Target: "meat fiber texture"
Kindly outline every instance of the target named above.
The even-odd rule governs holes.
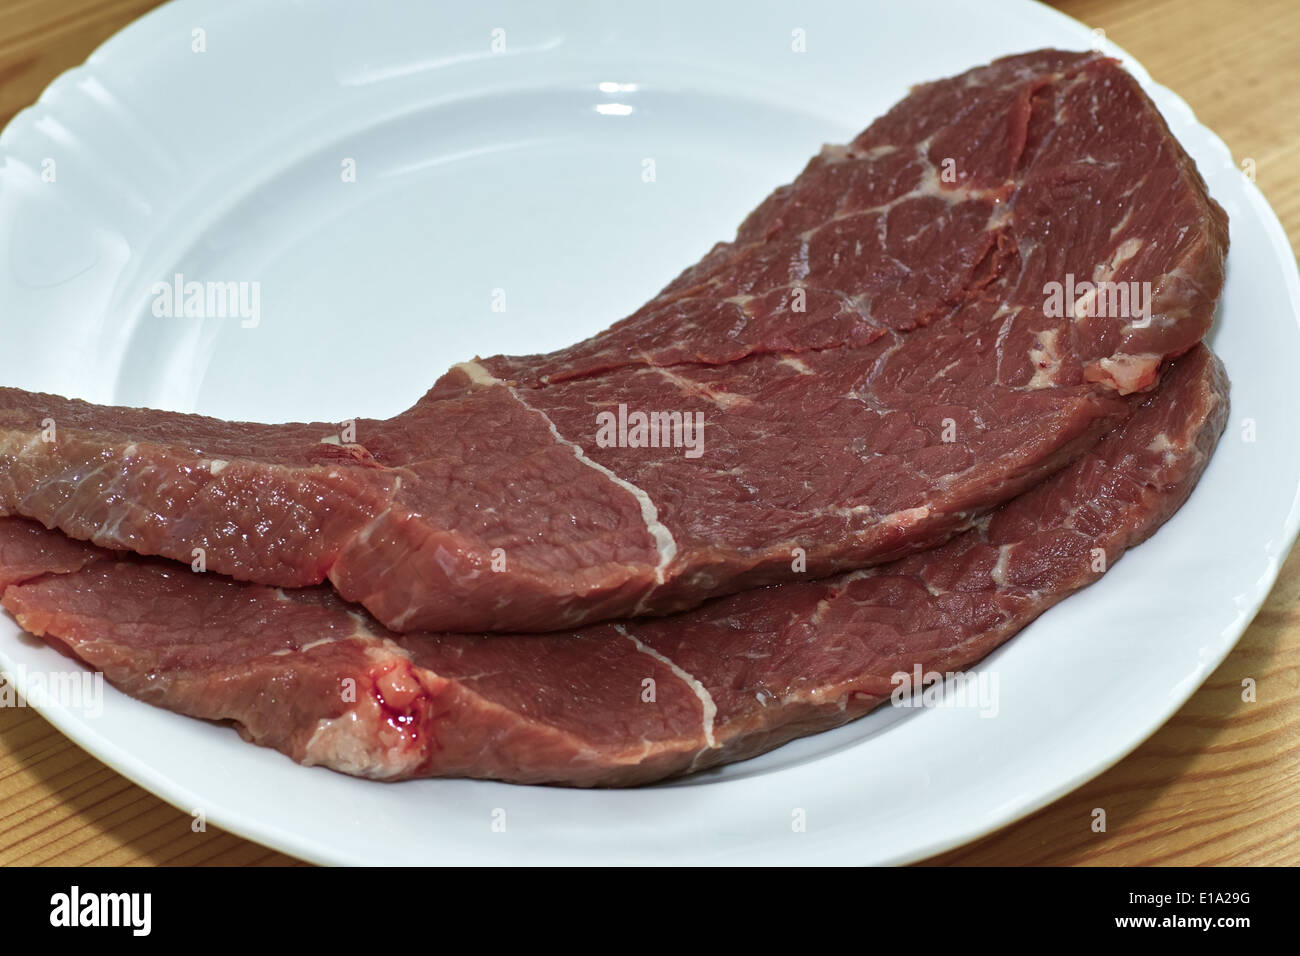
[[[826,579],[746,591],[675,616],[591,625],[566,634],[395,634],[324,586],[288,591],[192,571],[172,562],[106,552],[21,519],[0,519],[1,601],[25,629],[74,654],[131,696],[195,717],[234,721],[245,737],[305,763],[383,780],[449,775],[583,786],[640,784],[752,756],[789,740],[851,721],[896,695],[899,674],[963,672],[1054,604],[1093,581],[1176,512],[1195,485],[1227,421],[1227,382],[1218,360],[1201,344],[1174,365],[1155,394],[1127,399],[1132,415],[1088,453],[943,545],[886,565]]]
[[[746,219],[733,241],[717,245],[643,308],[592,339],[552,354],[475,360],[453,367],[413,408],[387,421],[262,425],[137,409],[100,407],[49,395],[0,388],[0,514],[26,517],[96,545],[190,562],[200,553],[209,570],[259,584],[298,588],[326,581],[392,630],[537,631],[685,609],[719,594],[878,564],[935,545],[1085,453],[1127,413],[1124,395],[1153,388],[1163,362],[1192,348],[1206,331],[1223,281],[1227,218],[1139,85],[1112,60],[1093,54],[1039,50],[919,87],[847,146],[826,147],[792,184],[777,189]],[[1122,315],[1096,291],[1051,307],[1048,286],[1084,289],[1083,283],[1148,284],[1149,308]]]

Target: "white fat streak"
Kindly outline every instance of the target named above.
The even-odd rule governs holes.
[[[1135,257],[1144,245],[1142,238],[1132,237],[1120,244],[1110,259],[1111,270],[1116,270],[1126,262]]]
[[[306,643],[299,648],[299,652],[307,652],[317,647],[334,643],[339,639],[334,637],[327,637]]]
[[[378,643],[386,646],[391,644],[390,650],[409,660],[409,655],[397,645],[377,636],[370,630],[364,617],[354,611],[347,611],[348,615],[354,623],[354,630],[347,634],[332,634],[305,643],[295,648],[281,648],[271,652],[271,656],[282,656],[294,653],[305,653],[317,647],[342,641],[353,640],[368,644]],[[295,603],[282,589],[276,588],[275,600],[284,603]]]
[[[904,509],[889,514],[884,517],[883,522],[888,525],[908,528],[928,518],[932,511],[927,505],[913,508]]]
[[[1133,237],[1120,244],[1107,262],[1097,264],[1093,270],[1092,279],[1094,283],[1110,282],[1118,271],[1121,266],[1136,256],[1143,246],[1143,240]],[[1097,297],[1095,292],[1091,296],[1092,300]]]
[[[308,652],[317,647],[334,643],[339,641],[361,637],[361,635],[353,634],[345,637],[331,636],[308,642],[296,648],[281,648],[271,652],[270,656],[286,656],[291,654]],[[285,601],[291,600],[284,597]],[[276,600],[281,600],[278,596]]]
[[[1161,432],[1154,437],[1147,447],[1149,451],[1162,454],[1163,463],[1167,466],[1173,464],[1176,458],[1175,451],[1176,445],[1169,438],[1166,432]]]
[[[626,630],[625,625],[615,624],[613,629],[632,642],[638,651],[647,655],[665,665],[681,680],[689,687],[701,703],[702,711],[702,730],[708,748],[715,749],[719,746],[714,736],[714,723],[717,712],[716,704],[708,691],[699,680],[663,654],[645,644]]]
[[[860,152],[856,151],[848,145],[840,144],[826,144],[821,148],[820,157],[828,163],[838,163],[853,159],[861,159],[874,160],[893,153],[899,149],[896,145],[888,144],[882,144]]]
[[[725,410],[740,406],[752,405],[752,400],[745,396],[714,389],[705,384],[700,383],[660,366],[651,366],[648,371],[667,379],[685,393],[702,397]]]
[[[907,201],[918,198],[938,198],[951,206],[966,201],[998,198],[997,190],[981,189],[969,183],[944,183],[938,171],[928,159],[929,138],[915,145],[916,155],[927,164],[916,186],[912,189],[876,206],[837,212],[828,222],[834,222],[851,217],[873,214],[887,214],[895,207]],[[835,163],[864,158],[872,160],[895,151],[897,147],[881,146],[857,155],[846,147],[823,146],[822,157],[826,162]],[[1012,215],[1008,204],[1000,204],[991,214],[985,229],[990,231],[1001,227]],[[822,223],[801,233],[800,238],[806,242],[827,223]]]
[[[460,370],[476,385],[505,385],[503,381],[492,375],[476,360],[471,360],[454,365],[453,368]]]
[[[666,569],[676,556],[678,547],[669,529],[660,522],[657,508],[645,491],[622,478],[606,467],[588,457],[577,443],[570,441],[562,436],[549,416],[528,404],[514,387],[509,387],[509,391],[520,405],[542,418],[557,442],[570,448],[579,461],[605,476],[612,482],[632,495],[638,503],[644,524],[654,540],[659,557],[655,572],[657,583],[664,583]]]
[[[842,144],[824,144],[820,151],[820,158],[825,162],[833,164],[847,161],[851,159],[857,158],[851,150],[849,146]]]
[[[995,321],[998,317],[1005,315],[1003,322],[999,329],[995,342],[995,353],[997,357],[995,372],[995,382],[1002,383],[1001,368],[1003,359],[1005,342],[1010,333],[1018,314],[1017,310],[1009,309],[1005,304],[1000,306],[994,316]]]
[[[1013,545],[1003,545],[999,547],[999,555],[994,567],[990,570],[990,575],[992,579],[997,586],[1002,587],[1006,585],[1005,573],[1008,565]]]
[[[1123,216],[1116,225],[1111,228],[1109,234],[1109,238],[1113,238],[1120,232],[1127,227],[1132,215],[1134,206],[1130,204],[1126,209]]]
[[[1097,364],[1104,371],[1111,376],[1117,386],[1122,389],[1131,389],[1133,383],[1130,380],[1135,369],[1146,369],[1160,361],[1163,357],[1153,353],[1130,354],[1126,353],[1116,353],[1112,356],[1100,359]]]

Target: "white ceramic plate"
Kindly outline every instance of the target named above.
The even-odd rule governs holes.
[[[773,187],[792,178],[823,142],[845,141],[906,92],[908,85],[1037,46],[1089,47],[1089,30],[1047,8],[1022,2],[983,3],[977,17],[944,3],[448,4],[183,0],[143,17],[58,81],[0,135],[0,383],[96,400],[267,421],[384,417],[407,407],[447,365],[478,353],[545,351],[580,339],[629,312],[734,227]],[[1052,611],[984,664],[999,675],[1000,714],[984,720],[976,709],[886,710],[755,760],[656,788],[595,793],[454,780],[381,785],[304,767],[240,741],[234,731],[173,715],[108,691],[100,717],[48,703],[45,716],[88,751],[170,802],[234,832],[309,860],[339,863],[905,862],[957,845],[1039,808],[1113,764],[1167,720],[1224,657],[1261,604],[1297,531],[1300,444],[1293,440],[1300,393],[1300,280],[1284,233],[1261,195],[1184,103],[1129,60],[1233,222],[1229,277],[1213,342],[1233,377],[1233,419],[1191,503],[1100,583]],[[151,287],[174,276],[260,283],[259,323],[155,317]],[[67,669],[65,659],[0,619],[0,663],[11,672]],[[495,810],[506,810],[504,833],[492,829]]]

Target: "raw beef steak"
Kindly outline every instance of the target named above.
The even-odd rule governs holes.
[[[588,341],[552,354],[468,361],[449,371],[417,405],[391,420],[258,426],[148,410],[99,407],[46,395],[0,389],[0,514],[25,516],[97,545],[204,564],[238,580],[288,587],[327,581],[394,630],[550,630],[616,617],[672,612],[739,589],[874,565],[941,542],[1085,452],[1126,414],[1122,395],[1153,387],[1162,362],[1195,346],[1209,326],[1224,274],[1227,221],[1150,101],[1115,62],[1097,55],[1040,50],[920,87],[847,146],[828,147],[746,219],[734,240],[717,246],[635,314]]]
[[[896,673],[964,671],[1052,605],[1099,577],[1124,551],[1151,535],[1186,499],[1214,448],[1227,416],[1227,383],[1217,359],[1202,345],[1175,363],[1155,395],[1128,399],[1133,415],[1085,456],[943,545],[884,566],[827,579],[743,592],[676,616],[591,626],[568,634],[514,635],[395,634],[323,587],[288,592],[205,574],[163,560],[113,556],[18,519],[0,520],[0,581],[10,582],[2,601],[25,629],[69,650],[130,695],[195,717],[234,720],[246,737],[301,761],[369,777],[465,776],[586,786],[639,784],[755,755],[791,739],[851,721],[891,697]]]

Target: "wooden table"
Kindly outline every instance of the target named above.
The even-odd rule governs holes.
[[[1297,550],[1256,620],[1227,660],[1169,723],[1115,768],[1042,811],[971,845],[928,862],[947,864],[1300,864],[1300,554]],[[1135,55],[1158,80],[1183,96],[1205,123],[1222,136],[1238,159],[1254,158],[1258,184],[1277,211],[1295,248],[1300,248],[1300,4],[1287,0],[1233,3],[1194,0],[1060,0],[1059,9],[1097,28]],[[29,709],[0,709],[0,864],[288,864],[296,861],[210,827],[205,834],[192,833],[189,818],[91,758]],[[33,100],[56,74],[81,62],[98,43],[155,4],[152,0],[0,0],[0,125]],[[1107,808],[1108,832],[1096,835],[1090,828],[1092,807]],[[1257,680],[1258,703],[1242,703],[1240,692],[1243,677]]]

